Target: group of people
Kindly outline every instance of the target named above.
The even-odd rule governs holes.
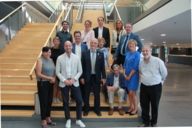
[[[158,111],[158,107],[161,95],[162,83],[165,79],[167,75],[167,70],[163,62],[159,58],[151,56],[151,47],[146,45],[143,46],[138,35],[132,33],[132,25],[129,23],[126,24],[124,29],[122,21],[117,20],[115,29],[112,34],[112,40],[110,44],[110,34],[108,27],[104,27],[104,17],[98,17],[98,27],[91,29],[92,22],[89,20],[84,21],[85,29],[82,31],[74,31],[73,37],[68,31],[69,24],[66,20],[62,22],[63,29],[57,33],[55,38],[53,40],[53,47],[51,48],[46,46],[42,48],[42,56],[38,59],[35,70],[36,71],[38,92],[39,96],[41,114],[42,128],[46,128],[50,125],[56,125],[56,123],[51,120],[50,114],[53,97],[59,97],[60,93],[61,93],[63,104],[66,121],[65,128],[71,128],[71,122],[69,102],[70,98],[74,99],[76,103],[76,124],[82,127],[86,127],[82,120],[82,105],[84,105],[83,112],[83,116],[88,116],[90,109],[90,93],[93,92],[94,98],[94,111],[97,116],[102,116],[100,106],[100,94],[101,86],[106,88],[106,92],[104,92],[105,97],[108,101],[109,105],[109,115],[113,115],[114,107],[114,97],[117,92],[119,99],[119,103],[118,110],[120,115],[124,115],[123,102],[125,99],[126,93],[128,94],[129,108],[127,112],[131,115],[135,115],[138,110],[138,104],[136,92],[138,89],[140,82],[140,102],[142,110],[142,117],[144,126],[155,126],[157,123]],[[108,61],[109,52],[113,52],[114,60],[111,66]],[[111,72],[106,74],[106,68],[111,67]],[[143,58],[139,57],[142,50]],[[112,51],[109,51],[110,45],[112,46]],[[150,104],[152,115],[150,118]],[[123,67],[123,72],[120,71]]]

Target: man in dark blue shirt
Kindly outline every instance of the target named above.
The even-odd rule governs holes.
[[[62,21],[62,25],[63,29],[61,31],[57,32],[56,36],[59,37],[60,41],[60,46],[59,47],[61,51],[61,52],[65,52],[64,48],[64,44],[67,40],[68,41],[72,42],[72,36],[68,31],[69,23],[66,21]]]

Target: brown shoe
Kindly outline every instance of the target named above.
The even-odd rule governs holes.
[[[124,115],[124,110],[121,108],[118,109],[120,115]]]
[[[108,115],[113,115],[113,109],[111,107],[108,113]]]

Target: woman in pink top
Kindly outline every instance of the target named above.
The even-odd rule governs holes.
[[[90,40],[94,39],[95,37],[94,31],[91,29],[92,23],[90,20],[86,20],[84,23],[85,28],[81,33],[82,42],[85,42],[87,45],[89,49],[90,47]]]

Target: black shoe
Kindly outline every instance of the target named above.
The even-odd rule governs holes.
[[[95,112],[97,116],[102,116],[101,112]]]
[[[157,124],[151,124],[151,127],[158,127]]]
[[[150,125],[148,124],[142,124],[137,127],[150,127]]]
[[[52,121],[51,122],[47,122],[48,125],[52,126],[56,126],[56,123]]]
[[[84,112],[83,115],[84,116],[88,116],[88,112]]]

